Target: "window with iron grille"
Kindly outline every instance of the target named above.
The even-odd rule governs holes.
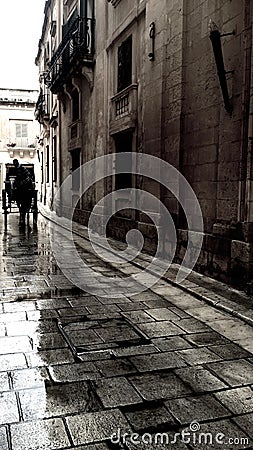
[[[118,48],[118,85],[117,87],[119,92],[125,88],[132,84],[132,36],[129,36]]]

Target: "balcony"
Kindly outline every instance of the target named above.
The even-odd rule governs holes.
[[[41,124],[43,124],[49,120],[49,113],[48,104],[49,94],[44,94],[40,93],[35,108],[35,119]]]
[[[17,138],[16,136],[15,142],[10,143],[5,145],[7,150],[8,150],[9,158],[19,157],[23,158],[24,157],[28,157],[32,158],[35,156],[36,150],[36,144],[35,140],[33,143],[32,139],[28,139],[27,137],[23,137]]]
[[[62,90],[63,86],[76,71],[81,69],[83,65],[91,66],[93,62],[94,50],[94,39],[95,19],[78,17],[76,19],[63,39],[48,65],[48,70],[45,75],[45,83],[54,94]]]
[[[132,128],[135,128],[137,119],[137,98],[138,90],[137,92],[138,84],[132,84],[111,98],[110,119],[110,134],[114,134],[118,132]]]

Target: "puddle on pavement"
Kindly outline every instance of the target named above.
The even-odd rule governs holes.
[[[82,354],[93,353],[91,354],[108,352],[113,358],[115,349],[144,345],[149,345],[151,342],[149,338],[132,324],[125,318],[119,318],[101,319],[91,320],[85,316],[81,319],[75,321],[73,318],[68,321],[63,321],[58,318],[58,327],[72,352],[76,360],[80,360]]]
[[[8,219],[8,229],[4,231],[3,222],[0,217],[0,231],[2,232],[0,244],[0,252],[2,256],[0,259],[0,272],[1,276],[0,293],[0,297],[5,298],[10,297],[14,300],[30,298],[36,295],[40,298],[45,298],[66,295],[78,295],[80,291],[63,275],[52,254],[48,227],[46,221],[40,216],[37,230],[34,230],[22,232],[19,228],[18,223],[18,217],[13,214]]]

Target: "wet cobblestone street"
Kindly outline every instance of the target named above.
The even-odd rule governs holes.
[[[81,291],[62,274],[52,255],[49,236],[49,222],[40,215],[38,229],[24,232],[19,230],[17,216],[9,216],[8,231],[4,233],[2,217],[1,229],[0,344],[0,450],[54,450],[163,449],[253,449],[253,356],[252,299],[209,279],[194,274],[183,283],[183,289],[176,286],[173,268],[167,278],[161,280],[150,289],[135,296],[102,297],[106,286],[100,286],[101,296]],[[127,264],[121,267],[106,264],[91,252],[87,241],[81,235],[82,226],[77,226],[79,233],[76,238],[81,253],[90,267],[107,276],[119,275],[123,278],[138,271],[138,265]],[[136,262],[145,265],[145,256]]]

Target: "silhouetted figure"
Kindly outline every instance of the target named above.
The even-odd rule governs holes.
[[[13,184],[14,193],[14,197],[18,206],[20,214],[20,226],[25,227],[25,221],[26,213],[30,211],[32,200],[34,187],[33,189],[33,181],[32,177],[30,173],[26,168],[19,164],[19,162],[17,159],[13,159],[13,164],[15,167],[15,180]]]

